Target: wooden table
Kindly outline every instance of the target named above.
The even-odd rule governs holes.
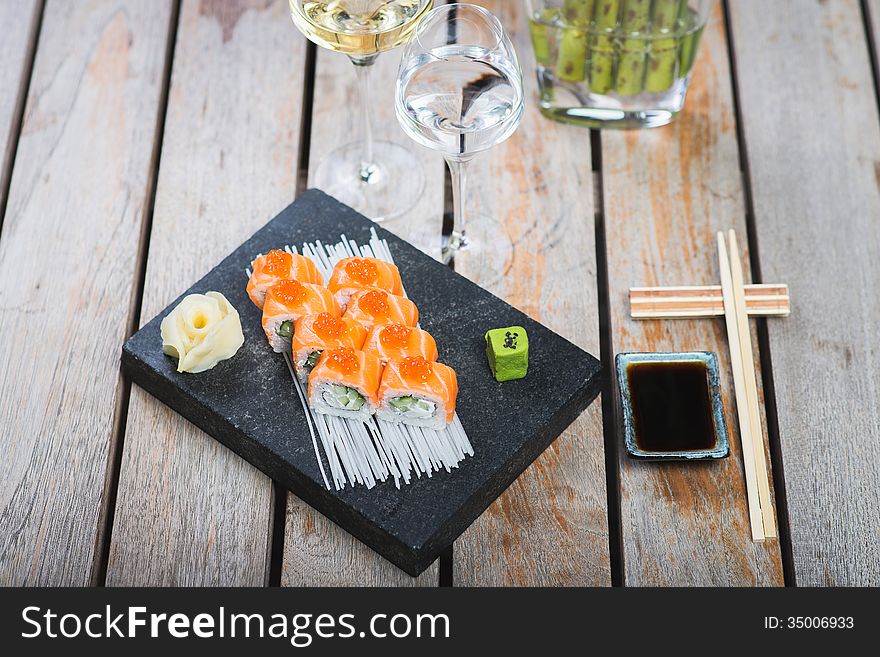
[[[285,0],[1,0],[0,140],[0,584],[7,585],[532,585],[879,585],[880,572],[880,172],[876,42],[880,35],[880,0],[715,2],[685,111],[675,125],[652,131],[599,133],[551,122],[539,115],[525,13],[519,0],[486,1],[513,34],[527,78],[529,104],[519,132],[473,164],[472,208],[489,210],[499,221],[468,226],[484,249],[480,257],[459,257],[456,269],[601,358],[608,367],[620,351],[706,349],[720,354],[730,428],[736,425],[723,320],[633,321],[628,318],[628,286],[717,282],[713,233],[732,226],[750,248],[742,260],[753,281],[789,282],[794,300],[791,318],[753,322],[781,539],[758,543],[750,541],[738,433],[733,430],[733,457],[714,464],[663,466],[628,461],[614,420],[610,388],[456,542],[452,551],[417,579],[405,575],[121,376],[118,361],[123,340],[307,187],[315,163],[333,146],[353,138],[354,78],[345,57],[310,47],[289,22]],[[441,157],[421,150],[429,180],[420,206],[388,228],[422,245],[440,233],[446,195]],[[397,56],[379,58],[375,94],[380,136],[408,144],[393,118],[390,96]]]

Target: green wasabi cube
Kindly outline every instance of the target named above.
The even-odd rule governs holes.
[[[490,368],[496,380],[500,382],[524,378],[528,369],[528,337],[524,328],[517,326],[503,328],[491,329],[485,335],[487,356]]]

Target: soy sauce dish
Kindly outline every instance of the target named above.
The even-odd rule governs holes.
[[[711,352],[685,352],[621,353],[616,356],[618,399],[621,413],[626,451],[630,457],[641,460],[659,461],[682,460],[708,460],[724,458],[729,455],[729,442],[720,387],[717,355]]]

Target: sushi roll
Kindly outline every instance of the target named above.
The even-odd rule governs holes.
[[[284,280],[295,280],[305,284],[324,285],[323,277],[312,260],[302,255],[292,254],[279,250],[271,250],[265,255],[261,255],[252,262],[252,274],[248,282],[246,290],[250,298],[257,307],[262,310],[268,288]]]
[[[415,326],[418,322],[418,311],[414,303],[404,297],[395,295],[379,290],[362,290],[352,295],[345,311],[345,316],[357,321],[369,330],[375,326],[393,323],[399,323],[409,326]]]
[[[452,368],[440,363],[428,361],[421,356],[390,360],[385,368],[379,388],[379,404],[377,412],[377,418],[385,421],[442,430],[453,420],[458,389],[456,373]]]
[[[348,318],[339,318],[327,312],[300,317],[295,322],[291,349],[296,372],[301,381],[305,383],[319,356],[327,349],[343,347],[359,350],[363,345],[368,331],[358,323]]]
[[[429,361],[437,361],[438,353],[434,338],[426,331],[400,323],[390,323],[392,324],[374,326],[367,337],[362,347],[365,352],[375,354],[385,365],[391,359],[415,356],[420,356]]]
[[[383,366],[377,357],[350,348],[342,347],[324,351],[309,375],[308,384],[308,398],[310,407],[316,412],[365,422],[374,414],[378,404],[378,390],[382,374]]]
[[[335,300],[327,288],[313,284],[303,283],[293,280],[285,280],[270,287],[267,292],[263,309],[262,326],[269,342],[275,352],[290,352],[295,320],[303,316],[325,312],[338,317],[340,312]]]
[[[373,258],[359,257],[351,257],[340,260],[335,266],[328,284],[328,288],[336,297],[341,308],[345,309],[351,296],[356,292],[366,289],[380,289],[395,295],[403,295],[403,289],[400,275],[396,266],[385,261]]]

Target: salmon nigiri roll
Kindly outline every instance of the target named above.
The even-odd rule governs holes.
[[[357,350],[361,349],[367,334],[366,329],[352,319],[336,317],[329,312],[300,317],[295,323],[291,349],[296,372],[301,381],[305,382],[322,352],[330,348],[346,347]]]
[[[391,360],[385,368],[379,388],[379,406],[377,412],[378,419],[393,422],[441,430],[453,420],[458,389],[457,378],[454,370],[448,366],[417,356]]]
[[[395,295],[379,290],[362,290],[352,295],[344,315],[358,322],[369,330],[374,326],[392,323],[399,323],[409,326],[415,326],[418,322],[418,311],[414,303],[404,297]]]
[[[415,356],[420,356],[429,361],[437,361],[438,353],[434,338],[426,331],[400,323],[391,324],[374,326],[368,335],[363,346],[363,351],[376,355],[384,364],[392,359]]]
[[[248,282],[246,290],[253,303],[262,310],[268,288],[284,280],[294,280],[304,283],[319,285],[324,285],[323,277],[312,260],[302,255],[292,254],[279,250],[271,250],[265,255],[261,255],[252,262],[252,274]]]
[[[373,258],[359,257],[351,257],[340,260],[334,268],[328,286],[342,308],[346,307],[350,298],[355,292],[366,289],[380,289],[395,295],[403,295],[403,289],[400,275],[396,266],[385,261]]]
[[[287,280],[276,284],[268,289],[263,310],[262,325],[268,340],[274,351],[281,353],[290,350],[295,320],[303,316],[325,312],[339,317],[340,312],[335,300],[326,287],[291,280]]]
[[[378,405],[378,390],[382,374],[383,367],[378,358],[360,351],[344,347],[324,351],[309,376],[308,389],[309,406],[315,411],[324,414],[365,421],[374,413]]]

